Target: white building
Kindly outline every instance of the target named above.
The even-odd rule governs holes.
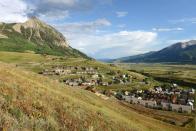
[[[183,112],[191,113],[192,109],[192,107],[188,105],[183,105],[175,104],[171,104],[171,107],[172,111]]]
[[[164,110],[169,110],[170,108],[170,103],[165,102],[161,102],[162,108]]]

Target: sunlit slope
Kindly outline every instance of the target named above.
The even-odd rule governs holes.
[[[90,60],[82,58],[69,58],[57,56],[36,54],[32,53],[26,53],[10,52],[0,51],[0,61],[7,63],[12,63],[29,70],[31,71],[38,72],[46,68],[54,65],[69,66],[87,66],[96,67],[100,68],[103,73],[111,70],[116,71],[120,70],[123,72],[128,72],[123,69],[122,69],[118,67],[108,65],[110,64],[105,64],[94,60]],[[131,74],[139,79],[143,79],[144,77],[144,76],[138,73],[131,72]]]
[[[23,130],[27,129],[32,130],[96,130],[116,130],[120,131],[125,130],[165,130],[170,131],[181,130],[185,130],[185,129],[163,123],[148,117],[143,116],[132,111],[131,110],[121,106],[116,102],[112,100],[105,101],[91,93],[84,90],[71,88],[65,86],[57,82],[30,72],[27,72],[16,68],[15,66],[1,63],[0,64],[0,127],[4,127],[10,130]]]

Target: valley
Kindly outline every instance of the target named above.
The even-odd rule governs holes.
[[[90,57],[78,50],[71,47],[67,39],[58,30],[35,17],[33,17],[22,23],[1,23],[0,26],[0,130],[8,130],[20,131],[33,130],[37,131],[41,130],[52,131],[60,130],[61,131],[67,130],[74,131],[78,130],[85,131],[143,131],[155,131],[160,130],[175,131],[192,131],[195,127],[195,96],[195,71],[196,67],[192,65],[134,64],[125,64],[114,61],[114,63],[106,63],[100,62]],[[195,41],[190,41],[185,43],[178,43],[171,47],[176,49],[176,57],[182,58],[186,62],[185,58],[189,58],[188,62],[195,59],[194,55],[194,51],[186,52],[185,48],[195,47]],[[165,52],[171,51],[170,47],[159,52],[163,57]],[[92,24],[96,25],[107,21],[99,20]],[[139,55],[139,59],[142,57],[146,55]],[[120,35],[126,35],[126,31],[124,33]],[[172,62],[176,60],[172,58]]]
[[[160,122],[164,122],[167,126],[179,130],[190,130],[194,128],[194,121],[193,114],[181,113],[177,113],[169,111],[164,111],[165,116],[162,116],[163,111],[159,110],[155,111],[158,113],[150,115],[148,112],[155,110],[141,106],[138,111],[138,105],[124,103],[124,101],[113,95],[112,94],[116,92],[120,92],[131,91],[135,89],[140,90],[145,90],[160,84],[158,81],[151,79],[147,79],[148,83],[147,84],[142,80],[149,78],[139,73],[133,72],[128,71],[128,69],[123,69],[121,65],[120,67],[112,64],[107,64],[91,60],[75,58],[69,58],[58,56],[45,55],[30,53],[4,52],[0,52],[0,60],[2,65],[1,70],[4,71],[7,66],[11,72],[16,70],[17,71],[16,75],[25,72],[28,74],[38,77],[42,77],[48,81],[53,81],[57,83],[62,86],[61,93],[65,89],[66,91],[70,90],[69,93],[73,91],[75,92],[82,92],[80,97],[84,97],[87,103],[92,104],[96,106],[98,101],[102,101],[106,104],[111,102],[115,105],[97,105],[102,107],[103,108],[103,112],[108,111],[106,112],[111,113],[113,109],[112,107],[115,107],[115,110],[118,109],[119,117],[121,117],[121,111],[124,112],[125,110],[132,113],[140,115],[149,119],[156,120]],[[85,71],[89,68],[93,69],[92,75],[87,72],[82,74],[77,74],[76,67],[81,69],[85,67]],[[83,84],[77,83],[77,81],[73,81],[78,85],[67,84],[64,80],[78,80],[79,78],[84,79]],[[93,104],[90,99],[85,98],[87,94],[91,94],[92,97],[96,97],[96,105]],[[24,116],[28,114],[26,114],[23,109],[14,105],[14,108],[20,108],[16,110],[19,110]],[[50,86],[48,90],[51,88],[53,92],[53,90],[59,90],[57,86],[58,84],[54,84],[55,86]],[[28,76],[25,80],[32,80],[36,82],[39,81],[37,78],[33,78]],[[68,72],[61,73],[62,67],[66,69],[74,68]],[[93,83],[101,78],[101,83],[96,83],[92,84],[90,80],[94,79]],[[53,70],[51,75],[43,72],[47,70],[48,71]],[[175,118],[168,118],[171,114],[175,114]],[[128,115],[126,119],[134,118]],[[94,126],[92,127],[87,127],[97,130]],[[130,80],[126,82],[123,78],[128,79]],[[72,94],[75,98],[78,94]],[[105,129],[113,128],[105,126]],[[5,81],[5,79],[1,78],[0,81]],[[114,111],[112,114],[108,114],[109,116],[113,116]],[[36,127],[37,129],[45,125],[40,125],[40,127]],[[129,129],[123,126],[122,129]],[[179,121],[182,117],[184,121]],[[53,127],[58,128],[54,125],[50,125]],[[76,124],[75,129],[79,128]],[[17,90],[20,90],[20,87],[17,87]],[[41,99],[39,100],[45,102],[45,100]],[[24,96],[28,97],[29,93]],[[85,86],[84,83],[89,83]],[[122,75],[126,75],[130,77],[127,77]],[[110,110],[106,109],[108,106]],[[106,82],[108,84],[102,84]],[[46,108],[52,108],[51,106]],[[49,118],[43,118],[47,120]],[[41,84],[42,85],[44,86],[46,84]],[[134,127],[129,127],[132,129]],[[135,130],[140,130],[139,128]],[[68,95],[67,93],[64,95]],[[50,109],[51,111],[54,109]],[[79,119],[76,121],[80,121]],[[91,110],[94,111],[95,109]]]

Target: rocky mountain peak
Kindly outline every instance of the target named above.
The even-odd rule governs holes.
[[[31,17],[30,19],[23,23],[16,23],[13,27],[13,28],[16,32],[20,33],[25,36],[28,40],[37,40],[35,41],[41,44],[46,43],[50,43],[50,45],[54,45],[60,47],[65,48],[69,47],[68,43],[65,37],[59,32],[56,29],[49,25],[43,22],[36,17]]]

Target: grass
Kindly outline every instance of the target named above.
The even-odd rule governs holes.
[[[138,72],[144,73],[148,73],[150,75],[154,77],[168,78],[173,79],[180,81],[186,82],[191,84],[196,85],[196,65],[176,65],[158,64],[118,64],[122,67],[126,67],[125,68],[130,70],[134,70]]]
[[[0,51],[0,61],[2,61],[8,63],[13,63],[25,69],[27,69],[34,72],[39,72],[41,69],[50,68],[53,66],[68,66],[87,67],[98,67],[100,72],[107,76],[107,72],[110,71],[119,71],[122,73],[128,73],[133,76],[137,78],[139,80],[141,80],[145,78],[143,75],[137,73],[131,72],[131,73],[120,68],[115,66],[110,66],[110,65],[99,62],[92,60],[85,59],[81,58],[77,58],[63,57],[47,55],[43,55],[31,53],[24,53],[12,52],[8,52]]]
[[[92,93],[84,90],[73,88],[67,87],[57,82],[30,72],[24,71],[21,69],[17,69],[15,66],[6,64],[0,63],[0,116],[0,127],[3,127],[9,130],[26,130],[24,129],[34,130],[87,130],[91,129],[96,130],[126,130],[147,130],[169,130],[173,131],[178,130],[191,130],[188,128],[183,128],[175,126],[170,125],[148,117],[144,116],[126,108],[122,106],[112,99],[107,101],[103,100]]]

